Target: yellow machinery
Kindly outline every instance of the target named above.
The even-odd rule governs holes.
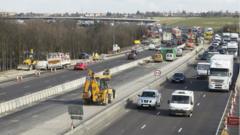
[[[207,40],[211,40],[213,37],[214,32],[212,28],[208,28],[206,32],[205,30],[204,37],[204,39]]]
[[[83,99],[84,103],[94,103],[107,105],[107,104],[112,102],[112,101],[115,97],[115,90],[109,87],[109,82],[111,78],[111,76],[109,70],[107,70],[102,74],[104,75],[95,75],[95,74],[92,70],[88,70],[88,75],[86,78],[85,85],[84,83]]]
[[[92,55],[92,59],[95,61],[100,60],[100,55],[97,53],[93,53]]]
[[[19,64],[17,67],[18,70],[32,70],[35,66],[37,63],[37,62],[38,61],[34,60],[33,55],[33,49],[30,49],[30,52],[26,53],[25,56],[25,61],[24,59],[23,64]]]
[[[162,62],[163,61],[163,57],[161,53],[159,52],[155,53],[152,57],[153,61],[156,62]]]

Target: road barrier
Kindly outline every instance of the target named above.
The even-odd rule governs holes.
[[[133,102],[132,99],[140,92],[150,87],[155,87],[155,86],[163,84],[167,79],[170,76],[174,73],[178,71],[182,71],[186,69],[189,65],[189,63],[192,63],[195,59],[196,53],[197,52],[193,51],[192,52],[184,57],[181,58],[168,64],[168,65],[161,68],[161,77],[157,79],[153,79],[151,83],[146,85],[140,89],[129,94],[129,96],[123,98],[117,101],[109,107],[100,112],[96,112],[96,115],[88,119],[83,120],[80,125],[73,130],[66,132],[65,135],[90,135],[98,133],[96,132],[98,131],[104,127],[106,123],[110,123],[112,122],[121,116],[121,114],[125,113],[126,111],[125,112],[126,107],[128,104]],[[152,78],[152,73],[148,74],[150,75],[146,75],[147,80],[148,79]],[[199,48],[196,48],[198,54],[202,49],[202,47],[197,47]]]
[[[239,73],[235,84],[236,84],[234,88],[231,92],[227,103],[221,119],[220,121],[215,135],[227,135],[228,133],[228,125],[239,125],[240,121],[240,120],[239,116],[235,116],[233,115],[235,111],[237,111],[235,107],[235,106],[240,103],[236,103],[236,99],[240,90],[240,73]],[[240,71],[240,67],[239,65],[239,70],[237,71]],[[229,107],[231,108],[228,108]]]
[[[12,113],[25,108],[34,104],[45,100],[52,97],[66,93],[81,87],[80,86],[85,82],[85,77],[82,77],[82,78],[75,80],[59,85],[49,88],[24,96],[11,100],[6,102],[0,103],[0,117],[7,115],[9,114],[7,113]],[[111,74],[115,74],[122,71],[127,69],[132,68],[138,65],[138,63],[147,59],[150,59],[150,57],[146,57],[132,62],[115,67],[111,68],[110,70]],[[104,72],[102,71],[97,73],[95,74],[101,74]]]

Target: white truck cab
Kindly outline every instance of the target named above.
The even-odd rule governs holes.
[[[169,106],[169,114],[171,115],[175,114],[173,115],[184,115],[190,117],[192,116],[192,114],[194,107],[194,93],[193,91],[183,90],[176,90],[171,94],[171,98],[172,99],[168,100]]]
[[[220,90],[229,91],[231,83],[232,83],[233,69],[233,55],[225,55],[217,54],[212,57],[211,56],[210,63],[210,74],[208,77],[208,86],[209,90]]]
[[[145,90],[140,94],[142,95],[138,95],[137,106],[138,108],[143,107],[151,107],[155,108],[159,106],[160,106],[161,100],[161,94],[157,91],[159,90],[147,89]]]
[[[236,58],[237,56],[238,58],[238,42],[234,41],[231,41],[227,43],[227,54],[232,55]]]
[[[198,62],[197,65],[196,69],[197,71],[197,76],[200,77],[207,77],[209,74],[210,67],[210,63],[206,62]]]

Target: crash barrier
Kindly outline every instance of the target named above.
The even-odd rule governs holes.
[[[221,119],[215,135],[229,135],[228,128],[229,125],[234,126],[239,126],[240,122],[240,117],[238,116],[233,115],[236,114],[237,108],[234,108],[240,103],[237,103],[237,99],[239,95],[240,89],[240,73],[239,73],[235,84],[236,84],[233,90],[234,91],[231,91],[227,104],[223,113],[223,115]],[[239,70],[240,72],[240,68],[239,66]]]
[[[0,116],[4,116],[8,114],[8,113],[12,113],[16,111],[18,111],[18,109],[23,109],[23,108],[35,103],[43,101],[54,96],[60,95],[71,91],[76,89],[80,87],[85,81],[85,77],[82,77],[82,78],[72,81],[59,85],[49,88],[21,97],[11,100],[6,102],[0,103]],[[146,57],[146,58],[141,59],[125,64],[110,69],[111,73],[111,74],[115,74],[124,70],[137,66],[139,62],[143,61],[147,59],[150,59],[150,57]],[[101,74],[104,72],[102,71],[100,72],[96,74]]]
[[[132,99],[134,99],[138,93],[150,87],[155,87],[162,84],[166,81],[168,76],[178,71],[182,71],[186,69],[187,68],[189,63],[193,63],[195,59],[196,54],[193,50],[191,53],[186,55],[186,56],[179,59],[162,68],[161,69],[161,77],[157,79],[153,78],[151,73],[145,76],[143,80],[151,80],[151,84],[146,84],[142,87],[140,89],[132,91],[131,93],[121,99],[120,99],[113,104],[109,107],[105,109],[104,109],[100,112],[96,112],[96,115],[87,119],[83,120],[80,125],[79,124],[76,128],[65,133],[65,135],[90,135],[98,133],[96,132],[98,131],[104,127],[106,123],[110,123],[112,122],[124,114],[127,106],[133,102]],[[202,51],[202,47],[195,48],[198,52]]]

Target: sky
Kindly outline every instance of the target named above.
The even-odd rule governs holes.
[[[79,12],[83,13],[88,12],[96,13],[100,12],[104,13],[109,12],[131,13],[135,13],[138,11],[142,12],[149,11],[181,11],[183,10],[195,12],[204,11],[221,11],[219,10],[225,11],[227,10],[232,12],[236,11],[240,11],[240,0],[0,0],[0,11],[9,12],[25,12],[48,13],[63,13],[67,12],[72,13]]]

